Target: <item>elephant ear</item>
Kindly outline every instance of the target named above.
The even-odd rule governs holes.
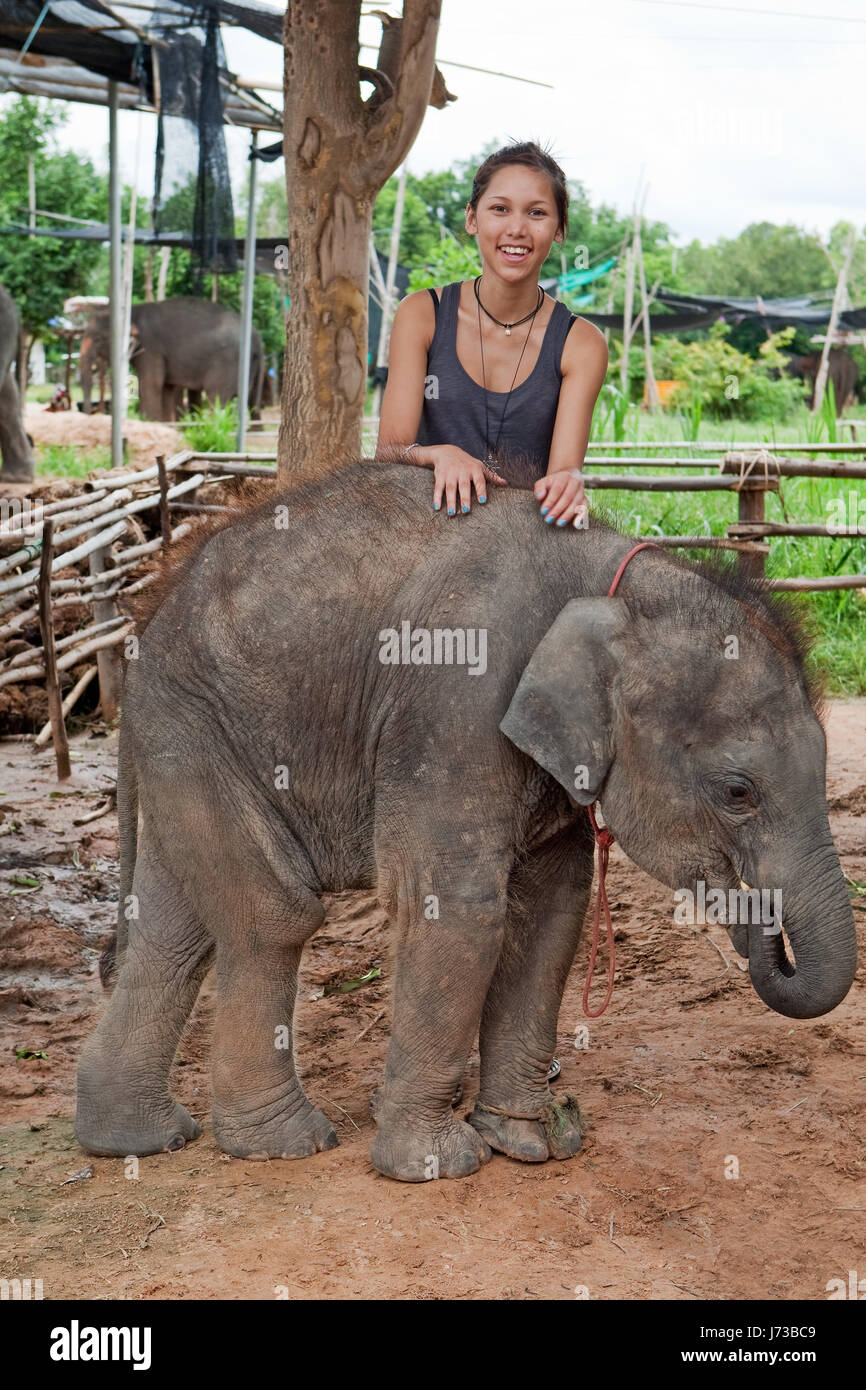
[[[576,598],[565,605],[533,653],[499,727],[513,743],[559,781],[576,803],[589,806],[597,799],[608,771],[613,754],[611,730],[611,696],[618,660],[614,645],[626,622],[625,602],[617,598]]]

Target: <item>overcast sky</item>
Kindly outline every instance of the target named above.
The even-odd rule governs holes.
[[[641,178],[649,185],[645,214],[669,223],[678,242],[735,235],[752,221],[792,222],[825,235],[839,218],[866,224],[866,113],[863,106],[866,24],[865,0],[826,0],[827,15],[816,0],[592,0],[444,0],[437,53],[450,90],[459,96],[444,112],[430,108],[408,160],[410,172],[421,173],[473,155],[489,140],[536,139],[549,146],[569,177],[583,181],[591,199],[628,211]],[[237,29],[223,28],[229,66],[243,77],[281,81],[282,49]],[[143,193],[151,189],[155,118],[121,114],[125,180],[136,178]],[[106,166],[106,115],[96,107],[71,106],[62,144],[87,152],[101,168]],[[243,177],[248,134],[229,129],[228,142],[236,188]],[[550,84],[538,86],[447,66],[449,58]],[[361,40],[376,43],[382,27],[374,17],[363,18]],[[379,7],[400,13],[396,0],[379,0]],[[361,61],[372,62],[374,53],[365,49]],[[280,94],[262,92],[278,105]]]

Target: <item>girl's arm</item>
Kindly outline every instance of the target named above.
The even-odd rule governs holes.
[[[586,523],[587,506],[581,473],[589,438],[593,411],[607,371],[608,347],[601,330],[580,317],[568,333],[561,361],[562,383],[546,475],[535,484],[535,497],[541,502],[545,521],[563,525],[571,519],[576,527]]]
[[[406,296],[397,307],[391,328],[388,375],[381,403],[376,459],[399,457],[403,448],[415,441],[422,411],[428,352],[435,327],[434,311],[428,292],[424,290]],[[409,460],[422,464],[418,455],[427,453],[421,446],[410,451]],[[428,461],[422,466],[433,466]]]
[[[381,404],[376,460],[408,461],[434,470],[434,510],[439,510],[444,494],[449,516],[456,513],[459,499],[463,513],[470,510],[473,484],[480,502],[486,501],[485,469],[481,462],[456,446],[448,444],[413,447],[409,453],[404,452],[416,440],[422,412],[429,349],[435,330],[435,315],[428,291],[424,290],[405,296],[396,310],[391,330],[388,376]],[[505,486],[504,481],[488,470],[491,480]]]

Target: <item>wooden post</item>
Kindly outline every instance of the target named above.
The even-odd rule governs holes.
[[[72,776],[67,735],[63,716],[52,620],[51,585],[51,571],[53,552],[53,521],[49,518],[44,521],[39,577],[37,582],[39,621],[44,657],[49,714],[56,759],[58,780],[63,781]]]
[[[158,455],[157,462],[160,495],[159,510],[161,534],[165,553],[171,542],[171,529],[169,517],[169,509],[167,493],[168,489],[168,482],[164,456]]]
[[[118,710],[120,680],[113,649],[104,648],[97,651],[97,667],[99,682],[101,715],[104,720],[109,721],[116,717]],[[119,611],[114,599],[99,599],[101,586],[94,586],[93,616],[96,623],[110,620],[119,616]],[[91,575],[105,573],[107,549],[103,547],[89,554],[89,569]],[[108,576],[110,583],[110,570]]]
[[[765,518],[765,490],[754,485],[755,480],[751,479],[752,487],[742,487],[738,494],[738,523],[763,522]],[[765,555],[758,551],[750,553],[741,552],[738,558],[738,564],[745,573],[757,578],[764,578]]]

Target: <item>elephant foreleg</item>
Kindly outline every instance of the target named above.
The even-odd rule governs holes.
[[[510,883],[508,927],[505,945],[486,1001],[480,1030],[481,1084],[478,1101],[469,1120],[491,1147],[525,1162],[572,1156],[581,1145],[581,1125],[575,1100],[552,1095],[546,1077],[556,1046],[558,1016],[563,992],[575,953],[592,881],[592,836],[582,818],[578,825],[562,831],[549,844],[523,862]]]
[[[505,926],[510,847],[504,834],[485,853],[484,832],[479,833],[479,820],[460,829],[428,808],[425,826],[400,816],[402,847],[376,855],[381,898],[396,917],[398,943],[390,1047],[371,1157],[374,1167],[387,1176],[413,1182],[470,1175],[489,1159],[490,1151],[476,1131],[453,1115],[452,1101],[476,1035],[484,1000],[499,957]],[[412,846],[411,880],[399,876],[407,872],[406,846]]]

